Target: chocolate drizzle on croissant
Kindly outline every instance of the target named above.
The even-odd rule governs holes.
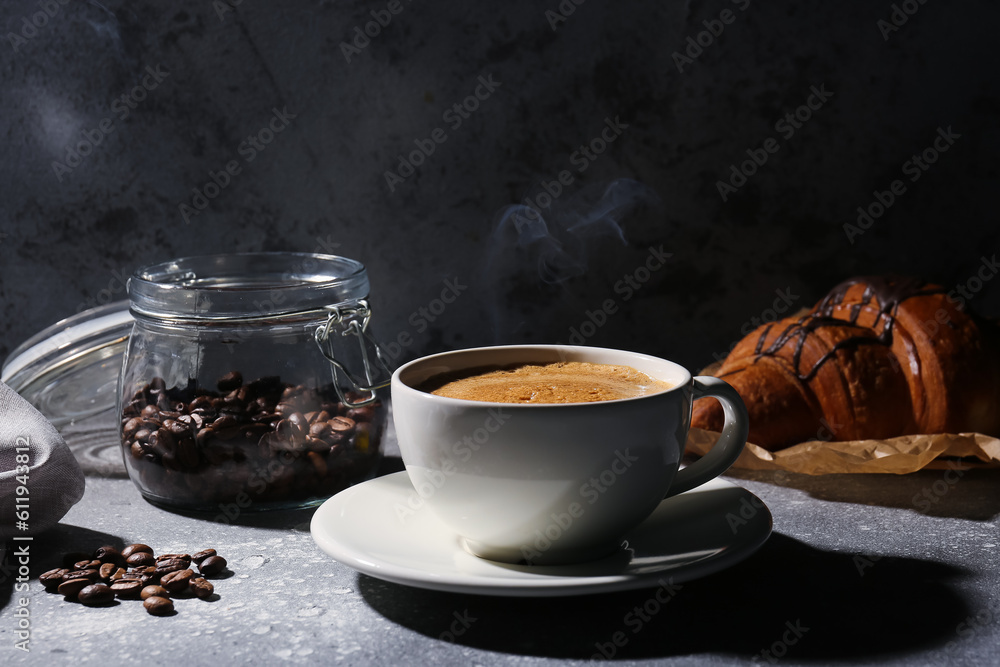
[[[764,349],[764,344],[774,324],[767,324],[760,335],[754,350],[754,354],[773,357],[786,345],[794,340],[793,367],[801,381],[809,381],[815,376],[821,366],[834,357],[836,352],[861,345],[892,345],[896,312],[903,301],[913,297],[930,294],[944,294],[943,289],[912,278],[863,277],[845,281],[834,288],[810,313],[787,325],[775,341]],[[877,337],[853,336],[839,341],[812,365],[805,373],[801,372],[801,357],[806,340],[816,329],[826,326],[844,326],[845,320],[834,318],[834,307],[843,304],[850,287],[864,284],[865,289],[860,300],[850,306],[850,316],[846,322],[855,327],[864,308],[874,300],[878,310],[878,321],[882,325]]]
[[[940,286],[900,277],[865,277],[848,280],[834,287],[808,314],[761,326],[736,345],[717,373],[739,391],[750,412],[750,442],[772,449],[824,437],[840,440],[883,438],[907,434],[970,431],[1000,433],[1000,354],[993,328],[982,325],[954,303]],[[718,431],[722,422],[721,408],[711,399],[696,401],[692,425]]]

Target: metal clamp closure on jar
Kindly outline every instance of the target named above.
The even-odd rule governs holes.
[[[376,390],[390,385],[391,371],[383,360],[381,350],[377,342],[367,331],[372,312],[369,303],[364,299],[359,299],[355,305],[332,305],[324,307],[328,314],[326,322],[315,330],[314,336],[315,342],[324,356],[338,371],[342,372],[355,390],[368,396],[357,401],[350,400],[345,394],[339,383],[335,382],[334,386],[340,400],[349,407],[361,407],[376,401]],[[365,373],[364,383],[354,376],[334,354],[330,338],[336,327],[340,328],[340,336],[345,337],[351,335],[357,336]],[[366,342],[370,344],[374,352],[379,371],[383,374],[383,380],[376,381]]]

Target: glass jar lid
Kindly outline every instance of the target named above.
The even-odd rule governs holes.
[[[116,408],[117,384],[125,349],[134,321],[128,309],[129,301],[118,301],[84,311],[51,325],[25,341],[10,354],[3,365],[0,379],[27,400],[58,428],[70,423]]]
[[[175,321],[249,321],[299,315],[313,315],[327,307],[367,298],[370,286],[365,266],[356,260],[332,255],[284,252],[263,252],[199,256],[179,259],[141,268],[129,279],[129,292],[134,316]]]
[[[365,265],[349,258],[315,253],[269,252],[211,255],[184,258],[140,268],[129,280],[130,301],[120,301],[89,309],[51,325],[25,341],[10,354],[0,370],[0,379],[31,403],[57,428],[116,408],[117,383],[135,316],[179,320],[252,320],[301,315],[312,318],[325,313],[324,308],[365,298],[370,290]]]

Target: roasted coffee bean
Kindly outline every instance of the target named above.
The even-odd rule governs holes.
[[[262,378],[248,383],[232,375],[217,392],[198,387],[196,380],[138,395],[145,402],[139,413],[139,428],[127,438],[123,428],[133,416],[124,414],[122,439],[127,465],[146,490],[167,495],[182,492],[199,501],[229,500],[246,488],[247,480],[279,459],[283,468],[256,498],[266,503],[334,492],[353,479],[370,472],[380,457],[381,425],[370,431],[366,425],[378,415],[381,403],[354,409],[335,399],[332,385],[320,388],[282,383],[280,378]],[[319,458],[305,456],[309,452],[320,454]]]
[[[72,570],[63,575],[63,580],[66,581],[73,579],[85,578],[92,582],[96,582],[99,578],[99,571],[96,569],[88,569],[84,570]]]
[[[353,430],[357,423],[351,418],[344,416],[337,416],[328,421],[327,423],[330,429],[336,432],[347,432]]]
[[[190,580],[194,575],[194,571],[190,569],[185,569],[168,573],[162,576],[159,585],[166,589],[172,593],[180,592],[186,589]]]
[[[126,439],[131,439],[141,426],[141,420],[137,418],[133,417],[127,420],[123,426],[123,434]]]
[[[217,550],[209,548],[201,551],[197,552],[191,556],[191,561],[197,564],[199,564],[207,558],[217,555]]]
[[[244,410],[245,396],[246,392],[244,390],[243,393],[244,398],[240,397],[240,390],[234,390],[226,394],[223,398],[224,409],[227,411],[233,411],[240,412]]]
[[[161,616],[173,613],[174,609],[173,602],[168,598],[157,596],[150,596],[145,599],[143,603],[144,608],[152,615],[157,615]]]
[[[299,412],[295,412],[287,417],[289,422],[296,426],[299,430],[304,432],[309,430],[309,423],[305,416]]]
[[[39,575],[39,582],[42,583],[46,590],[53,592],[57,589],[60,584],[64,581],[63,577],[71,571],[64,568],[56,568]]]
[[[371,422],[374,416],[374,409],[370,406],[362,406],[364,407],[352,408],[346,412],[346,416],[354,421]]]
[[[323,440],[330,445],[341,445],[348,442],[351,436],[351,432],[339,432],[330,430],[324,435]]]
[[[243,379],[242,374],[238,371],[231,371],[220,378],[217,382],[217,387],[220,392],[228,392],[243,386]]]
[[[113,582],[124,578],[127,572],[126,572],[125,568],[121,568],[119,567],[111,574],[109,578],[111,582]]]
[[[139,576],[139,580],[144,586],[151,585],[158,585],[160,580],[160,576],[154,572],[150,574],[146,574]]]
[[[152,433],[156,431],[160,428],[162,424],[159,418],[145,418],[142,420],[142,424],[141,428],[148,430]]]
[[[105,581],[109,581],[114,573],[120,569],[115,563],[103,563],[99,569],[99,578]]]
[[[196,439],[196,444],[201,447],[206,446],[210,440],[214,438],[215,432],[211,427],[204,427],[197,432]]]
[[[190,425],[183,423],[178,420],[168,420],[164,422],[163,427],[168,430],[175,439],[179,439],[185,437],[190,433],[191,429]]]
[[[171,553],[169,554],[162,554],[156,558],[156,562],[159,563],[168,560],[181,560],[190,563],[193,558],[188,554],[177,554]]]
[[[113,563],[119,566],[123,566],[125,564],[125,560],[120,551],[114,546],[107,545],[99,548],[95,551],[93,558],[102,562],[103,563]]]
[[[193,411],[209,407],[211,404],[211,398],[207,396],[202,395],[197,397],[188,404],[189,411]]]
[[[159,376],[155,376],[150,380],[149,385],[149,391],[156,392],[160,392],[166,389],[166,384],[164,379]]]
[[[307,436],[305,444],[306,448],[312,453],[321,452],[325,452],[329,446],[329,443],[324,440],[310,436]]]
[[[206,558],[198,564],[199,572],[204,575],[209,576],[222,572],[227,567],[227,562],[225,558],[216,555]]]
[[[138,598],[141,591],[145,586],[139,579],[121,579],[109,585],[114,595],[121,599],[134,599]]]
[[[170,593],[166,589],[158,585],[148,585],[141,589],[140,595],[141,599],[145,600],[153,596],[157,596],[165,598],[170,598]]]
[[[156,560],[155,556],[149,552],[135,552],[126,559],[127,564],[132,567],[141,567],[153,565]]]
[[[214,592],[214,585],[203,577],[195,577],[190,579],[189,586],[194,595],[200,599],[209,598]]]
[[[321,439],[330,433],[330,427],[326,422],[318,421],[311,424],[309,428],[309,435],[314,438]]]
[[[238,426],[239,423],[237,418],[231,414],[223,413],[212,423],[212,427],[217,430],[229,428],[236,426]]]
[[[121,551],[122,556],[126,558],[136,553],[153,553],[153,549],[148,545],[140,543],[135,543],[127,546]]]
[[[82,603],[89,606],[103,605],[111,602],[115,596],[115,592],[107,585],[103,583],[96,583],[85,587],[77,593],[77,599]]]
[[[67,598],[72,600],[76,599],[79,592],[93,583],[89,578],[74,578],[62,582],[57,588],[58,593],[63,595]]]
[[[154,452],[161,456],[171,454],[175,451],[176,443],[172,434],[167,429],[161,428],[150,435],[148,442],[152,447]]]
[[[187,561],[176,559],[169,559],[157,563],[155,573],[161,577],[172,572],[174,572],[186,569],[190,563]]]
[[[73,564],[74,569],[79,570],[95,569],[99,569],[102,564],[101,560],[90,559],[86,559],[77,562]]]
[[[275,433],[279,439],[295,444],[301,444],[305,442],[306,433],[300,424],[289,418],[278,422],[275,427]]]

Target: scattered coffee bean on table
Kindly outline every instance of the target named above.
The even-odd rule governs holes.
[[[161,577],[160,586],[172,593],[176,593],[185,590],[188,586],[190,581],[194,574],[193,570],[187,569],[171,572]]]
[[[145,566],[154,564],[155,559],[152,553],[146,552],[137,552],[129,556],[126,561],[129,566],[136,567]]]
[[[126,559],[136,553],[153,553],[153,549],[147,545],[139,543],[133,544],[126,547],[121,551],[122,556],[126,558]]]
[[[169,591],[158,585],[147,585],[142,590],[140,594],[141,599],[145,600],[150,597],[157,596],[167,598],[171,597]]]
[[[76,600],[79,592],[91,584],[91,580],[84,578],[77,578],[64,581],[58,586],[57,591],[60,594],[71,600]]]
[[[63,581],[63,576],[69,572],[69,570],[62,568],[56,568],[40,575],[39,580],[48,592],[55,592],[57,588]]]
[[[202,575],[210,576],[214,574],[217,574],[225,569],[227,565],[226,559],[222,557],[213,555],[205,559],[198,565],[199,571]]]
[[[214,585],[205,578],[221,573],[228,567],[226,559],[218,555],[215,549],[205,549],[192,555],[172,553],[157,557],[152,548],[144,544],[131,544],[120,551],[111,545],[98,548],[92,555],[81,553],[67,554],[63,559],[64,567],[53,569],[39,575],[39,581],[48,592],[61,594],[69,601],[76,601],[88,606],[107,606],[117,598],[121,600],[141,599],[148,613],[159,616],[173,614],[175,607],[170,597],[187,592],[200,600],[214,595]],[[200,576],[196,576],[192,564],[199,569]]]
[[[214,592],[214,588],[213,584],[203,577],[197,577],[190,579],[189,584],[190,589],[196,597],[203,599],[211,596]]]
[[[217,555],[216,549],[207,549],[196,553],[191,556],[192,561],[199,564],[207,558],[212,557]]]
[[[122,579],[111,584],[109,589],[120,599],[137,599],[143,587],[142,581],[135,579]]]
[[[125,558],[119,550],[112,546],[104,546],[96,550],[94,554],[94,559],[105,564],[112,564],[118,566],[122,566],[126,565]]]
[[[77,596],[78,600],[83,604],[92,606],[103,605],[111,602],[115,597],[115,593],[108,585],[101,583],[92,584],[80,590]]]
[[[142,603],[149,614],[156,615],[167,615],[174,611],[174,606],[172,601],[168,598],[157,596],[150,596]]]

